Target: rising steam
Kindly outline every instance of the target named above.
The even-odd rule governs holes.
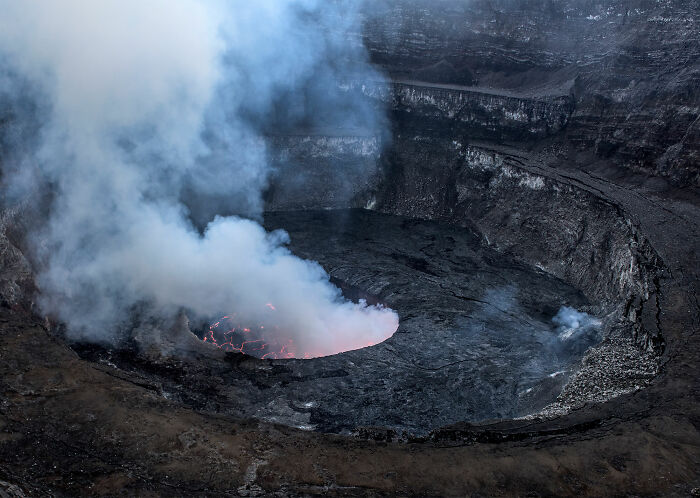
[[[272,126],[360,126],[374,130],[381,125],[382,115],[339,87],[342,80],[376,79],[362,46],[348,42],[348,33],[358,29],[357,7],[353,2],[320,0],[197,1],[139,0],[48,0],[40,2],[0,0],[0,61],[3,67],[0,92],[13,108],[15,122],[41,121],[41,127],[30,139],[20,134],[4,137],[25,154],[2,159],[5,194],[30,193],[51,196],[48,222],[30,236],[42,268],[38,276],[41,308],[66,323],[73,336],[96,340],[114,340],[137,308],[165,318],[184,308],[200,319],[234,311],[254,322],[270,302],[275,304],[280,327],[301,346],[322,355],[383,341],[397,329],[397,315],[390,310],[345,301],[318,264],[297,258],[286,249],[287,235],[282,232],[267,233],[256,221],[262,214],[261,196],[269,174],[264,132]]]

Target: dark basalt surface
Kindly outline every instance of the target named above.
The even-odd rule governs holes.
[[[196,400],[193,406],[243,417],[254,417],[310,430],[341,433],[356,432],[359,428],[375,426],[422,436],[433,429],[456,422],[515,417],[534,413],[554,401],[587,348],[603,339],[603,326],[580,327],[568,338],[562,338],[551,320],[563,304],[602,313],[604,309],[591,305],[579,291],[541,271],[516,262],[490,249],[480,235],[468,229],[355,210],[279,213],[268,214],[266,227],[288,229],[294,253],[318,260],[336,279],[392,307],[400,314],[400,327],[394,336],[380,345],[313,360],[255,361],[249,358],[184,363],[170,372],[153,370],[147,377],[171,399]],[[115,364],[123,370],[142,370],[144,359],[129,351],[102,351],[83,344],[74,348],[93,361]],[[254,372],[230,366],[243,360]],[[153,365],[171,365],[170,360],[155,360]],[[607,328],[615,318],[606,316]]]
[[[340,361],[348,376],[341,381],[318,386],[311,384],[290,390],[302,393],[328,417],[326,422],[319,416],[319,429],[335,431],[340,420],[348,430],[360,426],[382,426],[420,434],[453,421],[511,417],[532,413],[554,400],[568,376],[568,369],[576,364],[585,350],[604,336],[599,327],[582,330],[570,341],[559,339],[551,319],[563,304],[578,307],[590,304],[580,292],[560,280],[494,252],[477,231],[441,224],[356,210],[283,213],[269,213],[265,225],[290,231],[293,252],[320,261],[336,278],[372,293],[399,313],[401,324],[396,334],[381,345],[331,358],[302,363],[301,368],[310,371],[331,369]],[[342,399],[340,409],[329,408]],[[589,307],[601,313],[601,308]]]

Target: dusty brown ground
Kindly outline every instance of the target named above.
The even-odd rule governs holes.
[[[282,494],[376,495],[381,494],[442,495],[569,495],[686,494],[697,485],[700,441],[696,425],[700,419],[694,381],[677,379],[667,372],[655,387],[610,406],[594,415],[581,413],[555,423],[511,423],[480,430],[459,429],[438,442],[408,443],[382,443],[296,431],[286,428],[205,415],[177,407],[149,388],[82,361],[66,347],[51,339],[41,325],[20,315],[4,312],[0,320],[0,346],[3,401],[0,419],[0,479],[20,484],[29,495],[51,490],[70,495],[94,494],[187,495],[278,491]],[[474,439],[494,440],[501,437],[505,442],[477,443]],[[664,391],[675,391],[676,396],[663,396]]]
[[[659,322],[666,342],[662,372],[649,388],[551,421],[518,421],[478,427],[465,425],[439,431],[431,440],[391,443],[305,432],[283,427],[196,412],[164,399],[159,389],[136,376],[81,360],[65,345],[50,336],[40,321],[23,312],[4,308],[0,315],[0,477],[0,491],[22,490],[26,494],[182,496],[236,494],[324,495],[521,496],[587,495],[591,496],[670,495],[687,496],[700,486],[700,411],[699,396],[700,338],[698,331],[696,230],[682,211],[677,217],[664,210],[645,211],[646,201],[610,187],[609,192],[632,213],[644,213],[639,222],[671,270],[671,276],[661,281]]]

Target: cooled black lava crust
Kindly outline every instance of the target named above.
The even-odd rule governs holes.
[[[266,228],[288,230],[294,254],[321,262],[348,297],[383,303],[398,312],[401,324],[394,336],[380,345],[313,360],[261,360],[236,353],[194,359],[185,353],[186,361],[148,359],[132,351],[109,351],[90,346],[75,347],[87,359],[109,363],[153,377],[165,396],[204,410],[270,421],[304,429],[347,434],[364,427],[383,427],[418,435],[455,422],[510,418],[533,413],[554,400],[586,349],[601,337],[597,329],[562,341],[551,320],[562,305],[595,309],[580,292],[558,279],[494,251],[476,231],[428,221],[420,221],[362,210],[319,211],[267,213]]]
[[[334,277],[365,291],[400,313],[400,327],[394,336],[380,345],[322,359],[281,363],[290,370],[264,392],[271,404],[260,408],[257,415],[267,419],[332,432],[350,431],[360,426],[382,426],[419,433],[457,421],[512,417],[531,413],[555,399],[572,365],[597,338],[593,334],[570,341],[560,341],[550,320],[562,304],[578,307],[588,304],[578,290],[534,268],[526,267],[490,249],[481,235],[468,229],[360,210],[267,213],[266,228],[287,230],[291,237],[291,249],[298,255],[319,261]]]

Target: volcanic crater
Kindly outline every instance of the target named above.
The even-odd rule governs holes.
[[[172,321],[137,321],[119,344],[75,342],[60,325],[36,314],[34,273],[25,238],[33,211],[25,206],[4,206],[0,220],[0,391],[0,494],[22,488],[29,493],[179,494],[198,495],[469,495],[686,495],[697,492],[700,437],[698,263],[698,85],[696,29],[698,20],[694,2],[579,2],[531,3],[524,11],[504,2],[476,2],[448,9],[419,0],[387,3],[385,13],[369,15],[362,36],[373,61],[388,74],[388,81],[344,85],[368,103],[389,113],[390,137],[355,129],[280,130],[265,137],[275,169],[265,196],[264,228],[289,232],[292,253],[319,262],[348,299],[387,306],[399,313],[399,329],[383,342],[320,358],[288,358],[284,333],[273,354],[204,341],[223,316],[212,316],[209,322],[190,322],[185,311]]]
[[[393,336],[378,344],[316,359],[293,359],[293,348],[280,329],[278,342],[268,349],[249,328],[239,324],[238,342],[222,336],[222,322],[236,323],[227,316],[204,328],[191,327],[203,343],[197,343],[185,324],[162,341],[176,344],[178,358],[162,353],[162,345],[138,333],[131,347],[117,351],[84,344],[73,346],[84,358],[138,373],[161,387],[164,396],[198,408],[310,430],[343,434],[364,433],[370,428],[384,428],[399,437],[421,437],[449,424],[563,414],[590,401],[603,401],[644,387],[656,374],[662,339],[642,328],[633,303],[645,290],[648,267],[658,263],[652,253],[639,252],[632,226],[612,208],[583,190],[550,178],[504,167],[496,169],[488,162],[465,162],[463,168],[494,169],[485,177],[501,191],[496,217],[506,216],[483,233],[478,226],[486,220],[463,218],[462,223],[405,217],[385,200],[384,213],[362,209],[312,209],[266,212],[266,229],[288,231],[293,253],[319,262],[348,298],[383,304],[397,311],[401,324]],[[536,223],[548,225],[549,240],[523,239],[529,228]],[[391,193],[373,193],[393,200],[397,183],[391,182]],[[567,310],[579,318],[563,322],[559,319]],[[495,196],[493,187],[482,191]],[[544,202],[549,211],[538,212]]]

